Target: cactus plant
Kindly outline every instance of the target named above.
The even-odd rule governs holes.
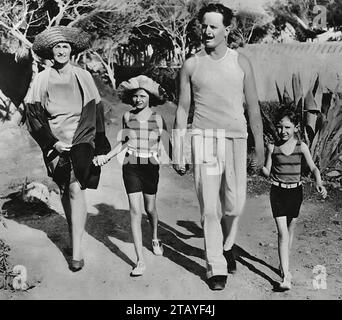
[[[304,96],[304,93],[299,74],[292,74],[292,81],[293,98],[291,98],[285,85],[282,95],[277,82],[275,84],[280,104],[291,104],[296,108],[296,112],[300,115],[300,125],[302,138],[309,146],[315,162],[322,172],[338,167],[342,169],[342,89],[338,84],[333,91],[328,88],[323,88],[318,74],[311,82],[312,83]]]

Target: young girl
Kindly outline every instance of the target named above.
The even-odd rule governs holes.
[[[166,95],[164,90],[160,85],[144,75],[141,75],[121,83],[118,89],[118,95],[124,103],[131,104],[133,109],[125,113],[123,117],[123,129],[121,132],[121,138],[118,144],[108,153],[103,161],[97,163],[97,165],[102,165],[114,157],[124,149],[127,148],[123,166],[123,179],[129,202],[131,221],[131,227],[137,259],[137,263],[131,272],[131,276],[141,276],[146,268],[143,255],[142,236],[141,222],[142,216],[141,197],[143,197],[144,207],[152,228],[152,246],[154,255],[163,255],[163,249],[162,244],[158,237],[157,231],[158,223],[158,218],[156,208],[156,196],[159,177],[159,144],[163,131],[167,129],[164,120],[160,115],[152,111],[150,107],[166,102]]]
[[[265,175],[271,177],[272,183],[270,194],[270,199],[273,216],[275,220],[278,232],[278,252],[280,260],[280,271],[282,278],[280,285],[281,289],[287,290],[291,289],[291,274],[289,270],[289,259],[290,253],[296,221],[298,217],[303,197],[303,192],[301,178],[301,161],[303,156],[316,179],[316,188],[323,198],[327,197],[327,192],[322,182],[319,170],[315,165],[311,156],[308,146],[297,137],[298,130],[298,119],[292,108],[285,106],[279,110],[276,117],[277,129],[280,140],[277,144],[269,144],[266,160],[266,164],[262,170]]]

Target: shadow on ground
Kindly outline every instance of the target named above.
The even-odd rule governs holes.
[[[42,202],[34,203],[29,203],[23,202],[20,198],[20,193],[16,192],[3,197],[10,200],[4,202],[1,209],[6,213],[6,218],[35,229],[45,232],[47,236],[56,246],[62,253],[69,265],[71,261],[69,242],[68,226],[65,218]],[[204,250],[197,248],[186,243],[182,240],[193,238],[203,238],[203,231],[194,221],[184,221],[180,220],[176,224],[185,229],[190,233],[186,234],[159,220],[159,235],[164,245],[164,256],[174,263],[182,267],[188,271],[199,277],[202,281],[206,282],[206,269],[189,257],[194,257],[204,259]],[[95,205],[99,212],[96,216],[89,216],[86,227],[88,234],[104,244],[112,252],[128,264],[133,267],[135,263],[109,239],[112,237],[127,243],[133,243],[130,226],[130,215],[128,210],[116,209],[112,206],[103,203]],[[234,245],[233,250],[237,261],[248,268],[251,271],[265,279],[273,286],[273,291],[280,291],[279,284],[269,276],[247,260],[259,263],[279,275],[279,270],[266,263],[266,262],[250,254],[238,245]],[[143,246],[152,252],[151,235],[151,231],[147,216],[143,214],[142,222]]]
[[[272,285],[274,293],[275,292],[279,292],[283,291],[279,286],[279,282],[278,282],[274,280],[269,276],[265,273],[257,268],[252,264],[249,262],[245,260],[247,259],[256,262],[268,268],[272,271],[278,275],[280,275],[280,270],[270,265],[263,260],[254,256],[250,254],[238,245],[234,245],[232,249],[233,249],[234,254],[236,261],[237,261],[248,268],[248,269],[266,280]]]
[[[22,192],[15,192],[3,197],[3,199],[9,199],[8,201],[4,202],[1,208],[5,214],[6,218],[35,229],[45,232],[47,236],[63,254],[68,264],[71,262],[71,251],[69,245],[68,225],[65,218],[45,204],[44,202],[39,201],[35,203],[30,203],[24,202],[20,197]]]
[[[130,215],[128,210],[124,210],[116,209],[112,206],[105,204],[98,204],[94,206],[100,211],[98,215],[90,217],[87,224],[87,232],[108,247],[112,252],[116,254],[131,266],[134,266],[135,262],[128,258],[126,255],[122,256],[122,252],[118,252],[116,246],[110,241],[108,237],[113,237],[124,242],[133,243],[130,226]],[[159,220],[159,227],[158,231],[164,245],[164,257],[179,265],[200,278],[205,282],[205,268],[189,258],[191,256],[200,258],[204,258],[204,254],[203,250],[187,244],[180,239],[187,239],[193,236],[184,234]],[[152,252],[151,235],[151,231],[147,216],[143,214],[142,221],[143,246]]]

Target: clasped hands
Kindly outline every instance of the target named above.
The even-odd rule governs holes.
[[[93,158],[93,164],[96,166],[102,166],[108,162],[109,162],[110,159],[106,156],[108,155],[98,155]]]

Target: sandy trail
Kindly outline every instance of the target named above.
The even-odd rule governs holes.
[[[11,246],[11,264],[24,264],[28,271],[29,283],[35,286],[26,292],[0,291],[0,299],[188,299],[342,299],[341,282],[341,242],[334,241],[337,234],[332,232],[324,239],[308,234],[305,228],[322,210],[321,203],[304,202],[300,221],[297,230],[292,261],[294,284],[292,291],[284,293],[273,292],[273,287],[280,279],[275,269],[278,265],[275,225],[271,216],[268,195],[248,198],[244,214],[241,219],[235,251],[238,256],[238,273],[229,276],[225,290],[218,292],[211,291],[205,282],[205,267],[202,231],[200,227],[199,208],[191,175],[180,177],[168,166],[161,166],[159,189],[157,201],[160,223],[159,235],[165,246],[164,257],[154,256],[151,250],[150,232],[146,216],[143,217],[143,239],[147,271],[141,278],[131,278],[129,274],[135,261],[135,254],[130,229],[128,203],[121,176],[121,166],[117,160],[112,160],[103,169],[99,189],[87,191],[89,217],[84,238],[84,248],[85,268],[76,274],[68,270],[68,257],[63,250],[68,243],[67,227],[58,196],[55,192],[51,192],[51,214],[42,217],[38,215],[6,219],[8,229],[0,228],[0,237]],[[31,180],[45,178],[45,170],[42,164],[40,152],[23,128],[3,125],[2,132],[6,134],[6,142],[0,143],[2,152],[0,171],[1,181],[2,209],[18,210],[6,196],[28,175]],[[322,254],[324,249],[330,256],[326,289],[315,290],[313,286],[313,269],[315,265],[327,263]],[[121,107],[108,130],[108,136],[114,137],[125,107]],[[169,128],[172,119],[170,115],[167,120]],[[171,112],[161,109],[165,113]]]

